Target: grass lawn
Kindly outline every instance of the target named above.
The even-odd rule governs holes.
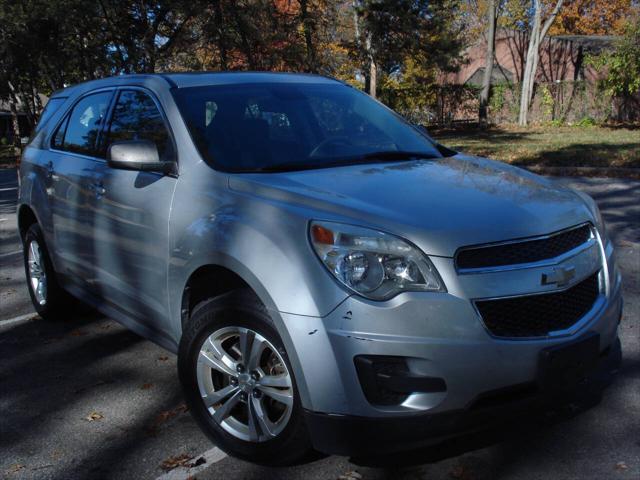
[[[534,169],[544,169],[544,167],[564,167],[569,169],[577,167],[620,168],[635,168],[640,176],[640,129],[597,127],[564,127],[536,126],[524,128],[509,126],[502,126],[483,131],[473,128],[462,130],[446,130],[430,129],[431,135],[444,145],[461,152],[487,157]],[[11,146],[0,146],[0,168],[15,167],[15,154]]]
[[[465,131],[433,130],[432,134],[441,144],[462,152],[487,157],[527,167],[593,167],[640,168],[640,129],[597,127],[567,127],[535,126],[526,128],[516,127],[495,127],[483,132],[473,128]]]

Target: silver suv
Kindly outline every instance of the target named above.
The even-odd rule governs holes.
[[[621,279],[600,213],[592,198],[512,166],[452,152],[372,98],[339,81],[312,75],[253,73],[124,75],[85,83],[54,93],[21,162],[18,217],[31,299],[42,318],[68,318],[80,300],[178,355],[179,376],[193,416],[213,441],[230,454],[266,465],[302,462],[313,452],[364,456],[415,449],[475,428],[508,413],[553,405],[584,383],[594,384],[615,368],[620,359]]]

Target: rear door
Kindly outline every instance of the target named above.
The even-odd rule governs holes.
[[[96,165],[103,161],[99,156],[99,139],[114,91],[110,89],[90,93],[81,97],[58,125],[52,137],[46,165],[47,187],[50,199],[54,240],[54,252],[58,271],[85,285],[92,285],[94,277],[93,259],[94,237],[92,229],[94,211],[92,207],[93,199],[97,193],[93,179]]]
[[[101,294],[109,303],[140,323],[150,324],[156,329],[162,329],[162,322],[168,318],[167,272],[168,268],[168,226],[169,212],[176,181],[176,177],[158,173],[116,169],[109,167],[106,162],[101,162],[96,172],[95,182],[99,185],[103,194],[96,202],[94,215],[95,243],[94,261],[97,271],[97,280]],[[155,143],[162,161],[172,162],[176,160],[176,150],[171,132],[160,105],[149,91],[140,88],[129,87],[118,90],[103,146],[105,153],[112,142],[131,140],[149,140]]]

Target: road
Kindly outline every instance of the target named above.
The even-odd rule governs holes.
[[[14,170],[0,170],[0,476],[10,479],[79,478],[148,479],[163,478],[234,479],[415,479],[543,479],[547,478],[640,479],[640,181],[613,179],[558,179],[590,193],[599,202],[615,245],[624,278],[625,310],[621,330],[624,355],[623,366],[614,384],[606,391],[600,403],[589,410],[540,425],[526,425],[502,436],[500,442],[471,452],[438,461],[425,452],[393,467],[375,468],[341,457],[327,457],[311,464],[283,469],[268,469],[224,456],[205,438],[185,410],[177,378],[175,357],[105,317],[88,316],[61,323],[47,323],[33,316],[26,288],[15,219],[16,181]],[[166,473],[161,467],[179,463],[181,454],[185,465]]]

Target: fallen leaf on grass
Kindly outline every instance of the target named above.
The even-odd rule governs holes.
[[[616,470],[620,471],[624,471],[628,469],[629,468],[627,464],[624,462],[618,462],[615,467]]]
[[[172,456],[165,460],[161,464],[161,468],[165,471],[169,471],[174,469],[180,466],[185,466],[189,461],[193,459],[193,457],[186,453],[184,453],[177,456]]]
[[[359,472],[355,471],[350,471],[341,476],[337,479],[340,480],[360,480],[363,478],[361,474]]]
[[[163,361],[167,361],[169,357],[164,355],[158,357],[158,360]]]
[[[104,418],[104,416],[98,412],[95,412],[95,411],[91,413],[86,417],[85,418],[86,420],[92,422],[90,421],[95,421],[100,420]]]
[[[141,387],[142,390],[147,390],[152,388],[153,386],[153,384],[151,383],[144,383]]]
[[[13,464],[15,465],[11,465],[10,468],[4,472],[8,475],[16,473],[26,468],[24,465],[20,464]]]

